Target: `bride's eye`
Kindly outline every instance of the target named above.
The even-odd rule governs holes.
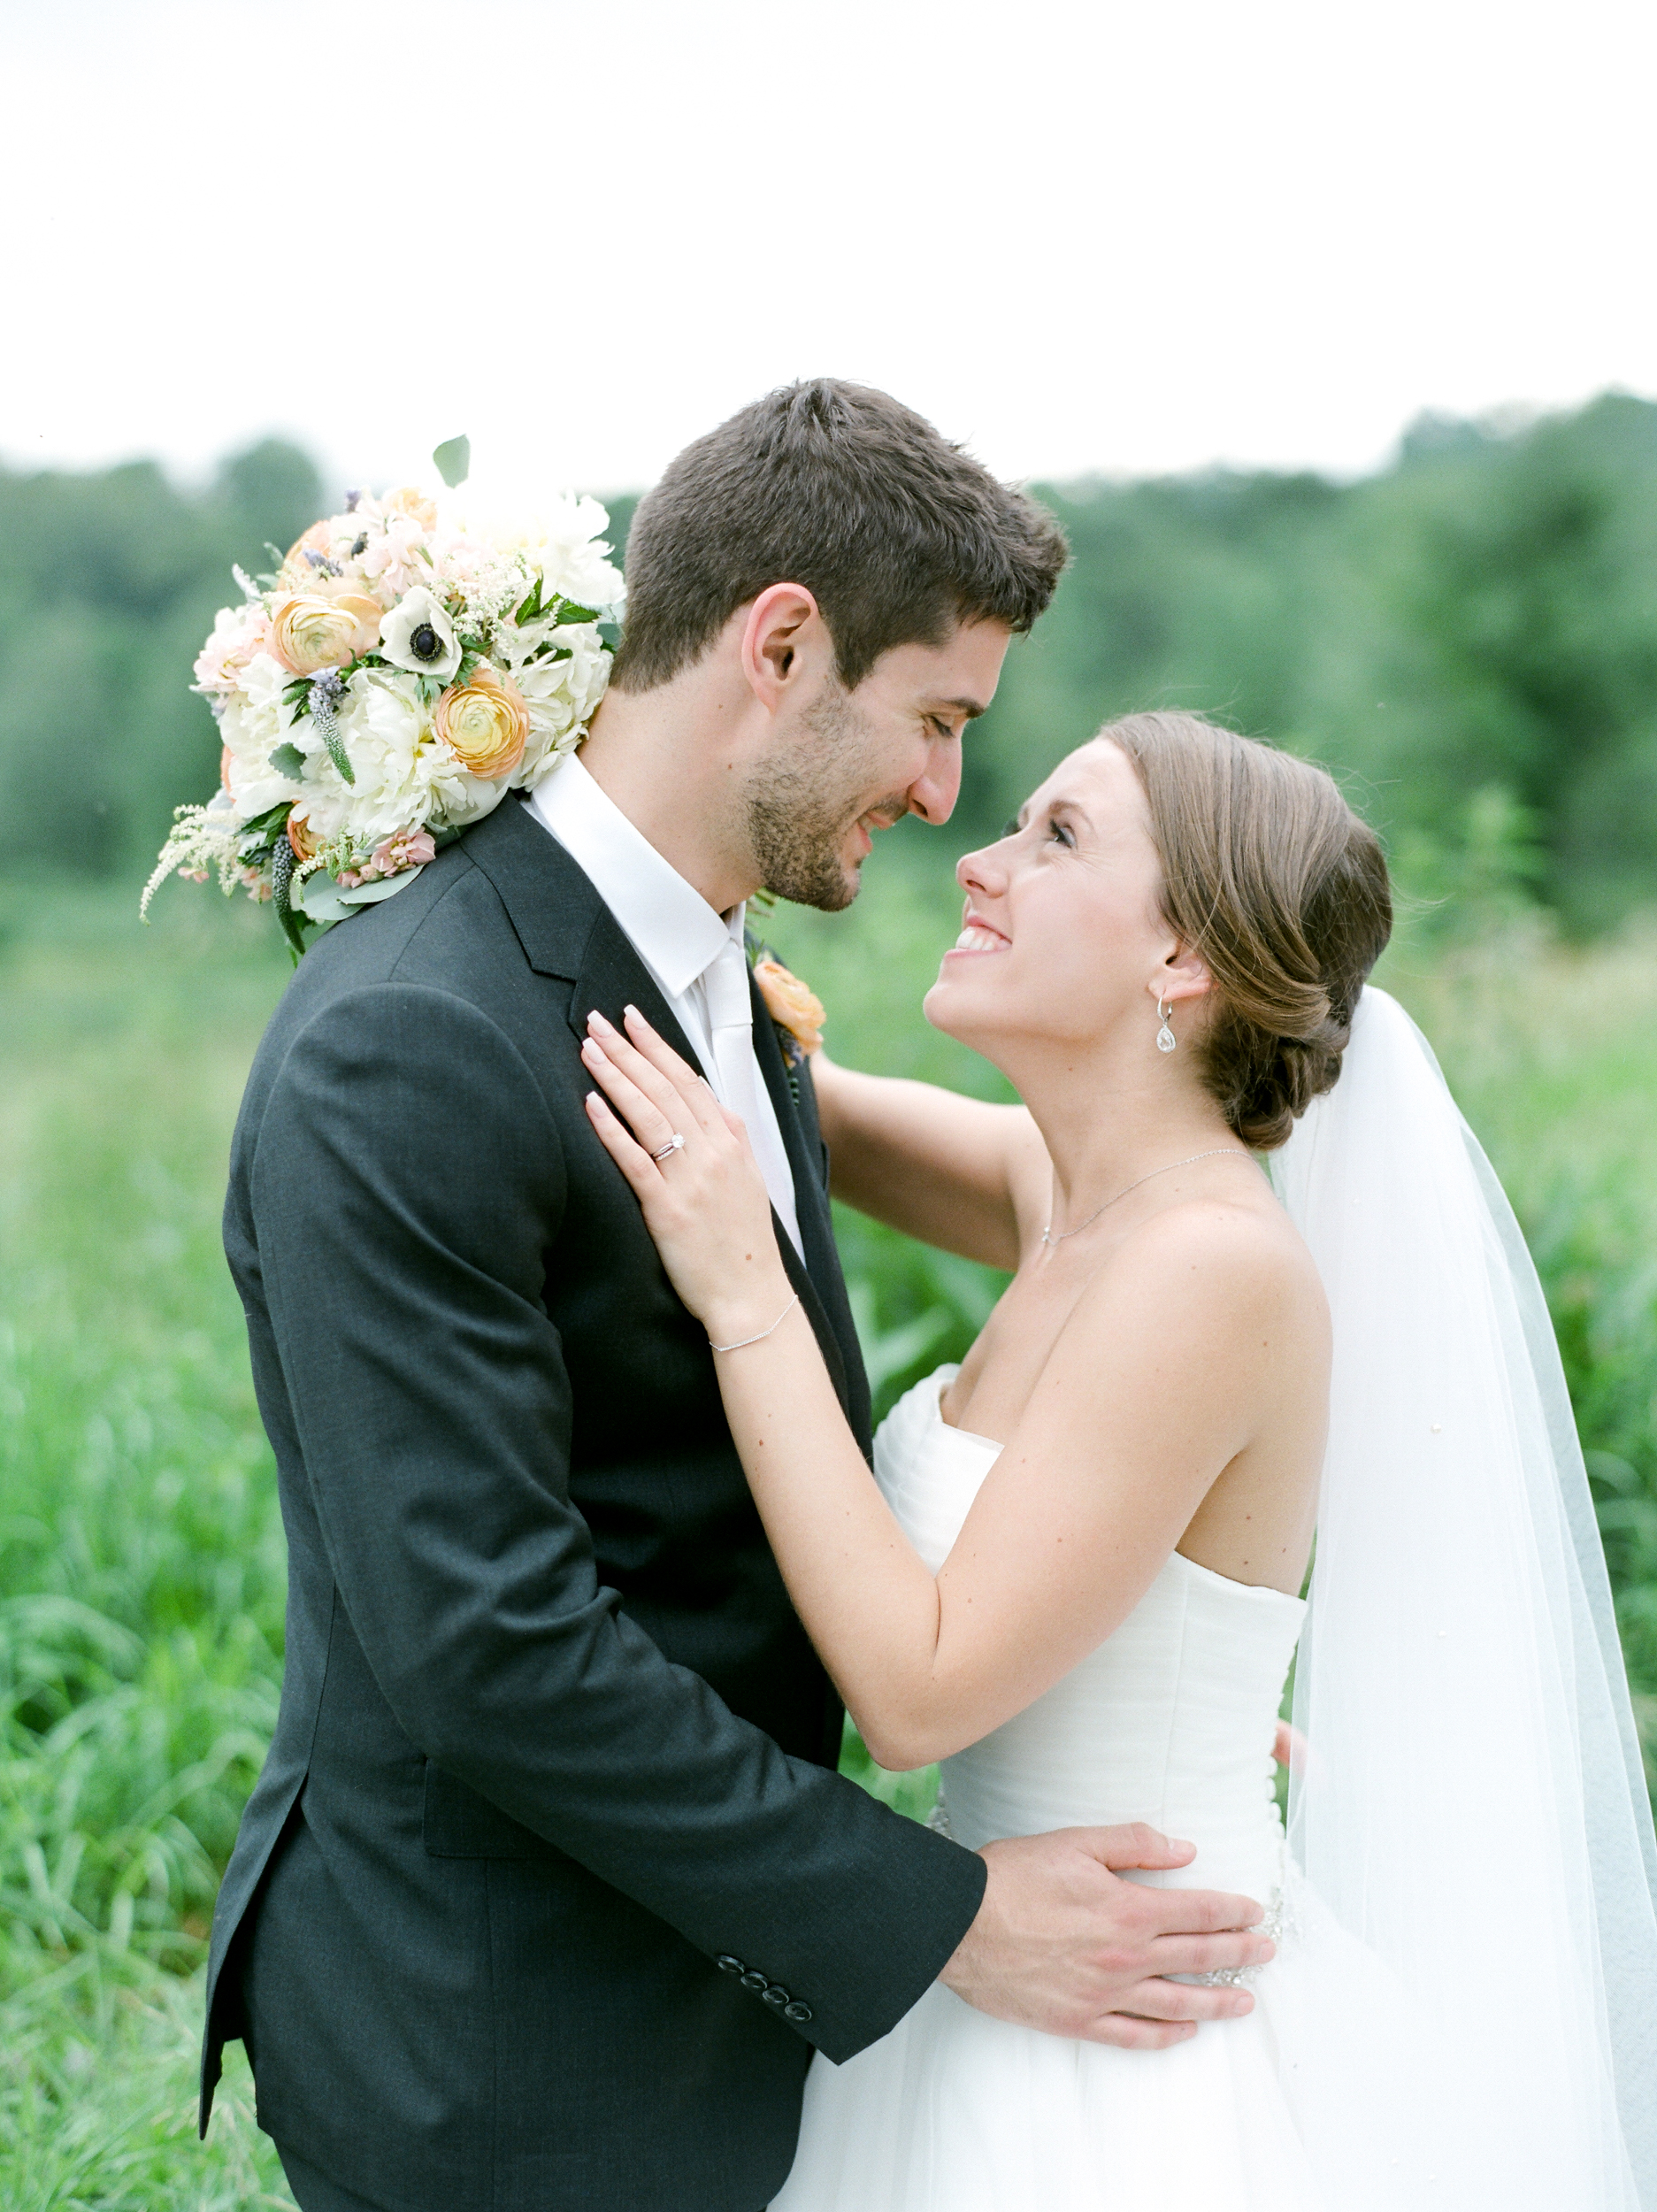
[[[1057,841],[1067,849],[1073,849],[1075,842],[1074,835],[1064,824],[1055,819],[1050,819],[1047,826],[1049,836]]]

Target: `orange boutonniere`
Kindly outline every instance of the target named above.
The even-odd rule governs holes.
[[[755,978],[779,1036],[791,1074],[821,1047],[825,1012],[822,1003],[805,984],[768,952],[762,952],[754,964]]]

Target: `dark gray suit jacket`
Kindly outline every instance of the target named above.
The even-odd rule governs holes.
[[[429,2212],[756,2212],[787,2174],[810,2047],[842,2061],[887,2031],[932,1982],[978,1910],[986,1874],[978,1858],[891,1814],[834,1773],[841,1710],[787,1600],[729,1438],[705,1337],[668,1285],[634,1200],[587,1124],[579,1047],[587,1010],[636,1003],[689,1055],[665,1003],[586,875],[518,803],[509,800],[397,896],[326,935],[303,961],[257,1056],[234,1141],[226,1234],[280,1478],[290,1562],[286,1671],[278,1729],[226,1878],[212,1933],[203,2126],[224,2039],[246,2034],[266,2129],[372,2204]],[[779,1237],[850,1422],[867,1447],[868,1394],[834,1252],[809,1079],[793,1099],[774,1033],[756,1000],[756,1043],[794,1170],[806,1263]]]

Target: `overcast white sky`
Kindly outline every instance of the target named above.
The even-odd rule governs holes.
[[[272,428],[310,446],[336,480],[380,483],[420,471],[434,442],[465,430],[486,472],[601,489],[647,483],[681,443],[772,383],[825,371],[886,385],[1011,476],[1177,470],[1216,460],[1357,471],[1377,462],[1416,411],[1568,403],[1610,384],[1656,395],[1652,102],[1657,91],[1657,10],[1649,0],[450,0],[0,2],[6,46],[0,147],[9,333],[0,350],[0,454],[13,465],[92,464],[150,452],[186,476]]]

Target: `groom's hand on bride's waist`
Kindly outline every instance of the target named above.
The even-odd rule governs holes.
[[[1275,1955],[1272,1942],[1257,1930],[1264,1909],[1247,1897],[1191,1888],[1155,1887],[1121,1878],[1121,1870],[1180,1870],[1192,1863],[1195,1848],[1138,1824],[1108,1828],[1077,1828],[991,1843],[981,1851],[990,1874],[980,1910],[940,1978],[981,2011],[1061,2036],[1138,2049],[1157,2049],[1193,2036],[1199,2023],[1237,2017],[1254,2008],[1246,1989],[1175,1981],[1167,1977],[1234,1971],[1264,1963]]]

